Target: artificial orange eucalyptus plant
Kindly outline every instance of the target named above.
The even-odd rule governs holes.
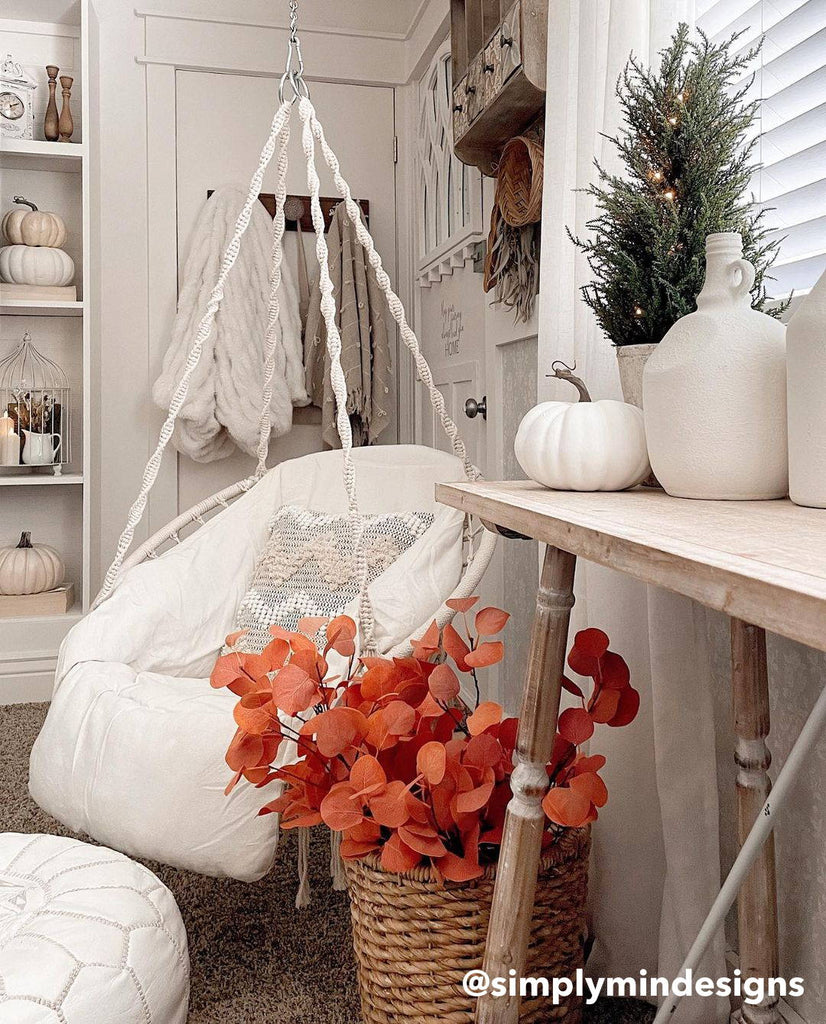
[[[476,877],[497,857],[508,802],[519,720],[505,717],[500,704],[481,700],[477,671],[502,660],[505,645],[497,638],[509,618],[508,613],[488,606],[469,616],[478,598],[449,601],[464,622],[464,637],[451,623],[440,630],[434,621],[407,658],[355,657],[356,625],[350,617],[301,619],[296,633],[271,626],[272,640],[259,655],[234,649],[242,634],[227,637],[229,652],[219,657],[212,674],[212,686],[229,688],[241,698],[233,712],[238,728],[225,758],[234,775],[227,793],[243,778],[258,787],[280,780],[284,791],[259,813],[279,813],[284,829],[325,823],[342,834],[341,856],[359,859],[376,853],[384,869],[400,873],[428,863],[435,877],[462,882]],[[562,712],[548,771],[549,789],[542,803],[548,820],[544,842],[553,843],[562,828],[582,826],[595,820],[608,795],[599,773],[606,758],[581,752],[597,724],[620,726],[631,723],[640,705],[623,658],[610,650],[608,636],[596,628],[578,632],[567,662],[573,672],[591,679],[590,694],[566,676],[562,684],[580,703]],[[473,710],[461,700],[460,676],[470,677],[476,697]],[[275,766],[281,743],[293,740],[296,757],[288,764]],[[340,677],[332,673],[328,661],[334,653],[347,669]],[[326,643],[320,651],[314,638],[325,629]]]

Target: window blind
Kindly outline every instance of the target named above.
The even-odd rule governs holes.
[[[767,208],[766,224],[772,228],[772,237],[781,239],[780,255],[772,270],[775,281],[768,282],[770,294],[777,298],[807,291],[826,269],[826,0],[697,0],[697,24],[713,42],[721,42],[736,32],[744,32],[735,45],[739,51],[746,51],[763,37],[763,46],[750,71],[755,77],[747,98],[759,100],[758,141],[755,153],[762,166],[751,183],[756,200]]]

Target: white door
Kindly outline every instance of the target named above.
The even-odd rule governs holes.
[[[277,101],[277,81],[249,75],[178,71],[176,82],[177,212],[179,274],[186,262],[192,230],[209,190],[227,183],[247,183],[258,162]],[[395,278],[396,233],[394,139],[394,92],[392,88],[312,82],[310,86],[314,106],[355,198],[369,200],[370,229],[391,279]],[[186,459],[179,460],[179,507],[185,508],[249,473],[254,463],[238,453],[217,463],[198,464]],[[271,442],[271,463],[321,449],[320,427],[304,422],[295,425],[290,433]],[[301,146],[301,124],[294,108],[289,150],[288,194],[307,195],[306,166]],[[330,173],[317,150],[317,163],[323,196],[338,195]],[[275,169],[272,163],[265,176],[262,191],[273,192]],[[393,444],[396,439],[396,417],[381,439]],[[308,266],[313,277],[313,239],[305,237],[309,255]],[[259,395],[249,395],[250,402],[259,403]]]
[[[421,291],[419,333],[422,350],[432,369],[435,383],[445,397],[447,412],[458,426],[472,462],[484,471],[486,456],[486,421],[481,413],[469,419],[464,412],[468,398],[481,403],[485,393],[485,377],[484,314],[479,298],[481,292],[479,279],[468,269],[462,269]],[[420,386],[418,422],[421,426],[420,442],[448,451],[452,449],[432,406],[426,389]]]

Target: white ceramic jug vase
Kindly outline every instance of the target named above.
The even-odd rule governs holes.
[[[824,273],[801,303],[789,323],[787,331],[787,353],[790,496],[797,504],[826,509],[826,273]]]
[[[738,233],[710,234],[706,241],[706,278],[697,300],[697,311],[683,317],[672,326],[646,364],[643,379],[645,426],[651,464],[656,476],[669,495],[698,499],[749,500],[779,498],[788,493],[786,398],[785,327],[778,320],[751,308],[750,290],[754,280],[754,267],[742,257],[742,239]]]

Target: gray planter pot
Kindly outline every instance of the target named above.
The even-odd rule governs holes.
[[[642,396],[643,392],[642,385],[643,371],[647,360],[656,348],[656,344],[637,344],[617,347],[616,350],[620,380],[624,401],[643,409]],[[659,488],[661,486],[652,472],[641,484],[645,487]]]

